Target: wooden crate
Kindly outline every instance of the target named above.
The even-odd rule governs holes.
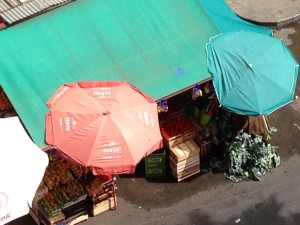
[[[179,182],[183,180],[199,173],[200,173],[200,168],[198,166],[196,166],[194,167],[189,169],[191,170],[187,170],[180,173],[179,174],[177,173],[173,170],[171,170],[171,173],[177,181],[178,182]]]
[[[196,136],[196,130],[194,129],[190,129],[188,130],[183,132],[183,142],[190,140],[193,140]]]
[[[205,140],[201,139],[201,137],[200,136],[196,136],[195,141],[198,145],[200,148],[200,161],[203,162],[207,160],[211,153],[212,139]]]
[[[171,173],[178,182],[189,177],[198,173],[200,173],[200,159],[199,155],[200,153],[200,149],[198,145],[192,140],[189,140],[170,148],[170,155],[169,159],[170,163],[170,167]]]
[[[200,160],[198,155],[194,155],[196,156],[193,156],[184,160],[177,162],[172,155],[171,157],[170,155],[170,167],[175,171],[180,172],[187,168],[188,168],[194,165],[199,165],[200,167]]]
[[[211,152],[211,147],[212,141],[206,141],[202,142],[202,143],[200,147],[200,160],[203,161],[207,160]]]
[[[170,148],[179,144],[183,142],[183,134],[181,134],[174,136],[170,138],[165,137],[162,132],[163,141],[165,145],[169,148]]]
[[[115,207],[114,197],[111,197],[107,199],[100,202],[96,204],[91,204],[89,208],[90,214],[93,216],[95,216],[106,211],[111,210],[109,209],[114,209]]]
[[[52,216],[47,218],[47,217],[41,210],[40,213],[40,220],[43,221],[43,224],[48,225],[65,224],[65,215],[61,212],[56,214]]]
[[[88,219],[88,214],[84,214],[79,216],[78,217],[68,221],[66,224],[67,225],[75,225],[81,222],[89,220]]]
[[[97,195],[90,196],[90,198],[94,204],[96,204],[104,200],[108,199],[108,198],[113,196],[114,195],[113,191],[107,191],[107,192]]]
[[[199,155],[200,151],[200,149],[198,145],[192,140],[189,140],[184,142],[170,148],[170,156],[173,156],[175,160],[176,158],[177,160],[177,162],[181,161],[195,155]]]

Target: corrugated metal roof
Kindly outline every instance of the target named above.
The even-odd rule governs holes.
[[[21,2],[23,0],[0,0],[0,15],[9,25],[39,14],[58,6],[73,1],[71,0],[29,0]]]

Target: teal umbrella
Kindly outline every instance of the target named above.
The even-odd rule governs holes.
[[[217,97],[221,106],[228,110],[239,114],[256,116],[257,115],[267,115],[279,108],[287,104],[293,100],[298,76],[299,65],[290,51],[283,41],[277,38],[264,35],[252,32],[242,30],[219,35],[211,38],[206,47],[208,69],[211,74]]]

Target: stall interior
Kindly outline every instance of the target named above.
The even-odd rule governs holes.
[[[165,153],[167,173],[160,173],[158,169],[157,175],[162,177],[169,174],[178,182],[201,172],[201,168],[206,167],[210,156],[212,154],[213,142],[222,140],[222,135],[229,131],[221,130],[227,128],[226,123],[218,111],[218,102],[211,80],[204,83],[195,85],[192,89],[186,91],[168,99],[165,99],[158,103],[158,107],[160,128],[164,143],[164,149]],[[145,164],[145,171],[149,170],[149,164],[146,159],[162,153],[161,149],[146,157]],[[146,177],[150,177],[149,174],[145,173]],[[156,166],[162,167],[161,164]],[[154,165],[150,165],[152,169]],[[153,178],[156,174],[152,174]],[[217,124],[221,121],[222,124]]]

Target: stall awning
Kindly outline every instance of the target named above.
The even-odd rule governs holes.
[[[236,15],[228,5],[225,0],[199,0],[199,1],[204,9],[220,31],[220,32],[224,33],[241,30],[245,30],[254,32],[270,36],[274,35],[273,34],[273,30],[266,27],[254,24],[247,21]]]
[[[1,49],[0,54],[0,84],[6,93],[35,143],[41,147],[45,147],[44,138],[45,116],[47,111],[46,102],[59,86],[65,83],[87,80],[117,80],[126,81],[133,84],[156,100],[163,98],[193,85],[210,77],[206,64],[205,45],[211,37],[219,33],[217,29],[205,12],[198,1],[190,0],[179,1],[167,0],[149,0],[145,1],[137,0],[124,1],[118,0],[77,0],[67,5],[1,31],[0,36]]]

